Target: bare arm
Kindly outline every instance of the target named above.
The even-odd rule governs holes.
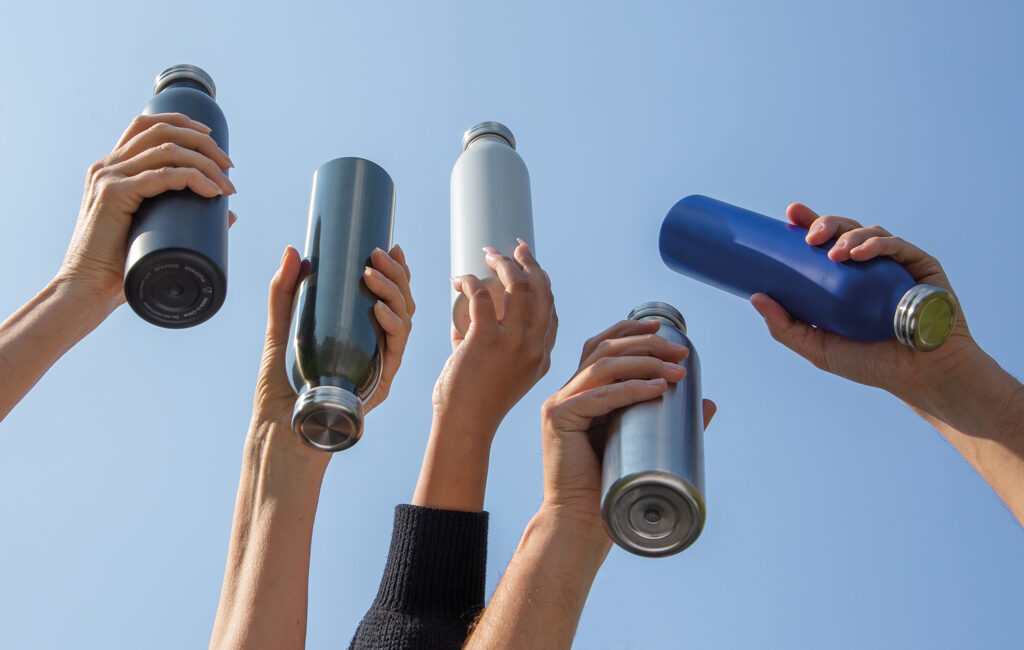
[[[820,368],[856,382],[879,387],[893,394],[931,424],[966,458],[1024,525],[1024,386],[1002,368],[975,343],[960,309],[952,334],[943,346],[932,352],[917,352],[894,341],[858,343],[795,320],[780,305],[763,294],[755,294],[750,300],[765,320],[773,337]],[[833,216],[820,217],[804,205],[792,204],[787,212],[792,223],[809,229],[807,242],[818,246],[839,235],[828,256],[835,261],[862,261],[886,255],[903,265],[917,282],[953,290],[938,260],[878,226],[862,227],[857,221]]]
[[[599,462],[588,433],[594,419],[622,407],[657,397],[686,374],[678,362],[687,356],[689,350],[652,334],[659,326],[653,321],[623,321],[585,343],[578,373],[559,391],[546,401],[541,414],[544,458],[544,499],[541,507],[528,526],[495,594],[464,647],[474,649],[557,649],[570,647],[592,583],[611,546],[600,516],[601,483]],[[704,400],[705,427],[715,412],[714,403]]]
[[[0,325],[0,417],[1,421],[48,370],[68,350],[101,323],[124,299],[121,280],[125,261],[125,242],[132,217],[142,200],[170,190],[187,188],[207,197],[233,193],[235,188],[221,171],[231,166],[230,158],[209,138],[209,128],[178,113],[136,117],[109,155],[89,168],[82,205],[67,254],[56,277],[35,297]],[[196,151],[178,145],[187,141]]]
[[[487,289],[477,277],[467,276],[454,279],[455,289],[465,293],[469,300],[471,323],[464,339],[452,328],[453,351],[436,383],[433,396],[434,414],[426,451],[412,503],[420,506],[474,512],[483,510],[491,444],[498,427],[507,413],[547,371],[557,331],[557,322],[550,282],[527,246],[521,243],[514,252],[515,259],[489,252],[487,260],[506,289],[501,321]]]
[[[286,377],[285,359],[292,305],[301,266],[298,253],[288,246],[270,286],[266,340],[255,394],[253,414],[243,453],[242,466],[222,591],[210,644],[210,648],[303,648],[305,641],[311,539],[321,483],[331,455],[306,446],[291,429],[291,416],[296,397]],[[374,309],[387,338],[381,385],[368,407],[372,408],[383,400],[398,369],[411,326],[411,303],[407,303],[408,273],[400,247],[389,252],[375,251],[371,257],[374,271],[367,272],[367,284],[381,300]]]

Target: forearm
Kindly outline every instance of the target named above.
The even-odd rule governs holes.
[[[303,648],[305,641],[310,545],[319,492],[329,456],[321,452],[294,448],[298,441],[284,439],[295,434],[284,425],[255,424],[250,431],[246,444],[221,597],[210,646],[214,648]]]
[[[3,379],[0,388],[0,421],[4,418],[52,365],[67,351],[103,321],[116,306],[110,299],[66,281],[53,280],[42,291],[0,325],[0,375]]]
[[[963,455],[996,492],[1024,526],[1024,386],[978,347],[964,362],[903,399],[911,408],[932,425]]]
[[[486,419],[448,415],[445,409],[438,409],[434,416],[426,451],[412,502],[413,505],[449,510],[469,512],[479,512],[483,511],[491,442],[498,425]]]
[[[581,525],[542,507],[528,525],[517,549],[493,597],[466,644],[465,648],[570,648],[576,628],[592,583],[610,548],[608,537],[598,527]]]

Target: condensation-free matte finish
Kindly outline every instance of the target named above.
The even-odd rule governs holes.
[[[455,277],[466,274],[473,274],[480,278],[490,291],[499,319],[503,312],[504,289],[492,270],[487,265],[482,247],[492,247],[510,258],[518,244],[517,238],[522,238],[535,254],[532,209],[529,174],[525,164],[510,141],[498,133],[511,134],[506,127],[495,123],[483,123],[471,129],[467,136],[473,135],[453,168],[450,189],[451,275]],[[453,325],[464,335],[469,327],[468,301],[465,296],[452,290]]]
[[[826,257],[834,239],[820,246],[810,246],[804,241],[808,230],[701,195],[693,195],[680,200],[668,213],[661,228],[659,247],[664,262],[675,271],[746,298],[757,292],[765,293],[781,304],[793,317],[855,340],[870,342],[892,339],[895,335],[894,318],[901,300],[916,283],[903,266],[888,258],[877,258],[863,262],[835,262]]]
[[[168,328],[185,328],[204,322],[217,312],[226,299],[228,248],[228,196],[206,198],[187,189],[167,192],[143,201],[134,216],[128,239],[124,289],[127,301],[134,311],[147,321]],[[228,153],[228,127],[221,109],[201,85],[188,79],[178,79],[170,83],[153,97],[143,110],[144,115],[175,112],[181,113],[212,128],[210,135],[221,149]]]
[[[309,264],[308,275],[301,281],[296,296],[286,361],[293,386],[300,394],[300,404],[305,393],[320,387],[337,387],[364,402],[372,393],[380,377],[384,337],[373,311],[377,298],[364,283],[364,272],[374,248],[389,250],[391,246],[395,186],[387,172],[371,161],[347,156],[327,162],[315,172],[304,255]],[[344,435],[355,437],[335,442],[309,441],[320,449],[337,450],[355,443],[361,432],[361,408],[358,413],[350,413],[352,430]]]

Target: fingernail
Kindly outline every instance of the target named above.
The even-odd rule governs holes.
[[[482,250],[486,253],[492,255],[501,255],[501,253],[496,249],[492,247],[488,246],[482,248]]]
[[[663,362],[664,366],[668,369],[674,371],[678,370],[682,368],[678,363],[668,362]]]
[[[839,240],[834,246],[835,249],[842,249],[847,247],[849,243],[845,240]]]
[[[669,345],[670,349],[674,351],[681,352],[687,350],[687,347],[681,344],[670,342]]]
[[[212,129],[203,123],[196,120],[192,120],[192,124],[202,131],[208,134],[212,132]]]
[[[650,386],[660,386],[664,384],[666,380],[662,378],[658,378],[656,379],[648,380],[647,383]]]
[[[528,250],[530,250],[530,248],[528,244],[521,238],[517,238],[518,243],[522,246],[524,247]]]
[[[824,225],[819,223],[820,224],[817,224],[812,227],[810,232],[815,233],[819,232],[823,230],[824,230]]]

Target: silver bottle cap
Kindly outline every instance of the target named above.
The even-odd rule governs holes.
[[[686,326],[685,321],[681,313],[671,305],[661,302],[646,302],[639,305],[632,310],[627,317],[627,319],[634,320],[643,320],[649,318],[661,318],[669,321],[678,329],[685,334],[686,332]]]
[[[618,545],[635,554],[651,557],[659,557],[675,554],[690,546],[700,535],[706,519],[706,511],[703,499],[693,486],[676,476],[661,472],[645,472],[630,476],[616,483],[609,491],[602,504],[603,516],[610,536]]]
[[[899,303],[894,318],[894,328],[896,337],[899,342],[919,351],[932,351],[941,346],[949,337],[956,321],[957,309],[955,300],[950,292],[941,288],[925,284],[919,284],[908,290]]]
[[[154,86],[154,95],[158,94],[174,81],[182,79],[187,79],[195,82],[204,87],[211,98],[216,99],[216,88],[212,77],[202,69],[196,66],[185,64],[180,64],[169,68],[160,73],[156,78]]]
[[[297,399],[293,413],[292,428],[298,434],[311,446],[322,451],[336,452],[352,446],[359,440],[363,426],[363,408],[361,400],[350,392],[335,386],[319,386],[304,391]]]
[[[485,135],[492,135],[497,136],[505,140],[514,151],[516,147],[515,139],[510,129],[504,125],[500,123],[492,121],[488,121],[479,123],[467,130],[464,134],[462,141],[462,150],[465,151],[474,140]]]

